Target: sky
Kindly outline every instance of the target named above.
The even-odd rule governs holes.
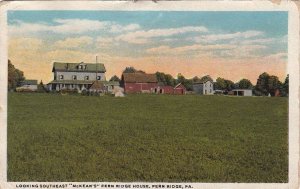
[[[45,83],[53,81],[52,66],[54,61],[67,62],[80,62],[95,63],[98,55],[98,62],[104,63],[107,71],[105,76],[109,79],[113,75],[121,76],[122,70],[130,66],[151,73],[158,71],[168,73],[176,78],[179,73],[188,78],[210,75],[215,81],[219,76],[236,82],[243,78],[250,79],[254,85],[260,73],[266,72],[278,76],[281,81],[286,77],[287,55],[288,12],[254,12],[250,11],[238,12],[173,11],[8,11],[9,49],[9,58],[16,67],[24,72],[26,78],[41,80]]]

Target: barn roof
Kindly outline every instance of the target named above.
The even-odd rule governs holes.
[[[155,74],[149,74],[143,73],[137,72],[139,73],[123,73],[123,76],[124,82],[131,83],[158,83],[157,78]]]
[[[106,72],[106,70],[104,64],[100,63],[83,63],[85,62],[77,63],[68,63],[58,62],[54,62],[53,65],[53,72],[56,71],[61,71],[78,72]],[[84,65],[86,66],[85,69],[79,69],[79,65]]]

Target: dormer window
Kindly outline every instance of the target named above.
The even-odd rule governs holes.
[[[73,80],[77,80],[77,76],[75,75],[73,75],[72,78]]]
[[[89,76],[85,76],[85,80],[89,80]]]
[[[97,76],[97,80],[101,80],[101,76]]]
[[[59,77],[61,80],[65,78],[63,77],[65,76],[61,75]]]

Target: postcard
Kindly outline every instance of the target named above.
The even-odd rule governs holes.
[[[299,132],[299,16],[297,8],[292,1],[275,4],[268,2],[196,2],[192,1],[142,2],[88,2],[80,1],[56,2],[46,1],[24,2],[16,1],[3,3],[0,9],[1,39],[1,97],[0,188],[91,188],[155,188],[298,188]]]

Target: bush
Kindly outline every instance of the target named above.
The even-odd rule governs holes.
[[[61,92],[59,93],[64,94],[77,94],[78,93],[77,89],[63,89],[59,91]]]

